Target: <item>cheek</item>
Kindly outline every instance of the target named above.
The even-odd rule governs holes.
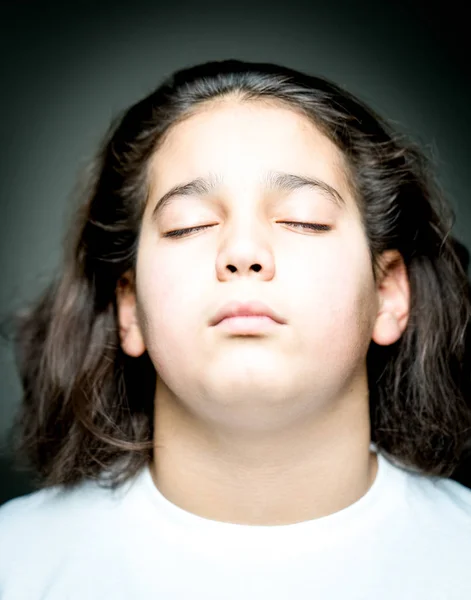
[[[204,323],[204,317],[200,315],[204,300],[204,277],[189,260],[185,262],[173,260],[171,256],[155,255],[151,259],[143,253],[139,257],[137,268],[137,291],[141,317],[140,319],[147,348],[152,353],[160,353],[161,347],[169,351],[174,347],[176,352],[181,352],[183,344],[190,344],[192,339],[191,332]]]
[[[359,243],[343,246],[333,244],[321,256],[316,255],[297,263],[292,263],[286,274],[289,280],[287,287],[290,291],[289,297],[285,298],[288,311],[305,341],[306,345],[317,351],[335,352],[342,351],[348,352],[364,344],[370,345],[367,339],[371,332],[374,295],[374,282],[369,269],[369,256],[367,250]]]

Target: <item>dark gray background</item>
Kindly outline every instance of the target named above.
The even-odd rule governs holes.
[[[422,143],[437,156],[440,180],[448,193],[457,217],[454,233],[468,248],[471,244],[471,205],[468,198],[470,76],[465,12],[456,1],[439,7],[418,0],[398,1],[272,2],[147,2],[131,1],[100,3],[4,2],[0,4],[1,109],[0,214],[0,254],[2,277],[0,292],[0,318],[33,296],[58,265],[62,240],[72,201],[72,191],[113,115],[151,91],[170,72],[202,61],[229,58],[276,62],[315,74],[326,76],[347,87]],[[0,444],[3,455],[0,466],[0,502],[31,490],[29,476],[12,472],[6,435],[21,394],[10,347],[3,343],[0,347]],[[459,478],[471,487],[467,465],[460,470]]]

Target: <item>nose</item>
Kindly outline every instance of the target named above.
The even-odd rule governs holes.
[[[216,264],[217,277],[221,281],[229,280],[240,277],[256,277],[262,280],[269,280],[273,278],[275,274],[275,264],[273,251],[267,239],[259,229],[245,227],[241,227],[240,229],[227,236],[223,242],[218,253]]]

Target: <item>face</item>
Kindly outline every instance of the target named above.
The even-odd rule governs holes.
[[[284,107],[230,100],[206,107],[175,127],[154,155],[150,166],[151,192],[144,214],[139,241],[136,270],[137,326],[158,374],[161,391],[177,399],[192,413],[223,421],[259,424],[299,417],[311,410],[328,410],[356,386],[365,384],[366,370],[365,361],[378,307],[368,248],[359,213],[346,180],[342,156],[335,146],[305,118]],[[215,327],[210,324],[217,311],[229,301],[261,301],[283,318],[283,325],[268,321],[263,328],[245,334],[232,329],[228,321]],[[213,189],[192,189],[189,194],[176,195],[155,212],[157,201],[173,187],[213,175]],[[316,179],[318,185],[266,186],[269,171]],[[198,226],[181,236],[168,236],[169,232]]]

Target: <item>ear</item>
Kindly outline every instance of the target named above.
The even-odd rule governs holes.
[[[137,319],[136,304],[136,297],[134,281],[134,275],[132,271],[128,271],[121,277],[116,289],[116,296],[120,341],[123,351],[130,356],[135,357],[142,355],[146,348],[140,327]]]
[[[410,311],[410,286],[407,271],[401,254],[395,250],[384,252],[381,258],[382,271],[379,276],[377,287],[377,291],[379,302],[379,307],[372,335],[373,341],[379,345],[390,345],[397,341],[403,333],[407,325]]]

